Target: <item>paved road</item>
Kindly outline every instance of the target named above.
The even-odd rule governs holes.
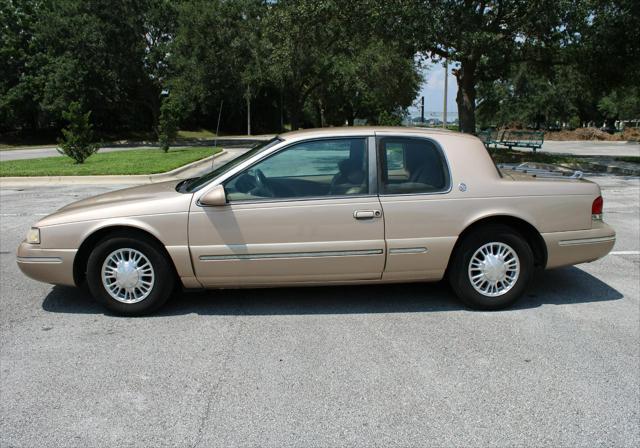
[[[191,141],[183,146],[195,145],[196,146],[211,146],[215,145],[227,147],[250,147],[259,141],[266,140],[273,137],[272,135],[260,135],[258,136],[252,136],[222,137],[216,140],[207,140]],[[20,160],[40,158],[44,158],[60,156],[60,153],[56,150],[57,146],[44,146],[40,148],[8,150],[0,151],[0,161]],[[112,146],[106,146],[99,149],[100,153],[144,149],[157,150],[159,146],[137,145],[116,145]],[[177,143],[176,146],[182,146]]]
[[[586,156],[640,156],[640,144],[635,143],[613,142],[567,141],[569,142],[555,141],[545,141],[542,150],[543,152],[570,154]],[[0,151],[0,161],[28,159],[59,156],[55,146],[41,148],[5,151]],[[257,140],[262,140],[274,137],[271,135],[265,135],[263,136],[252,136],[226,137],[217,141],[218,146],[231,147],[235,145],[241,146],[245,146]],[[156,149],[148,146],[115,146],[102,148],[99,152],[108,152],[129,150],[136,149]],[[212,141],[201,141],[200,144],[212,145],[217,142]]]
[[[543,145],[541,151],[545,152],[563,154],[569,154],[583,156],[607,156],[611,157],[618,156],[633,156],[640,157],[640,144],[631,142],[611,142],[589,141],[556,141],[546,140]]]
[[[213,159],[211,164],[208,164],[204,166],[197,166],[181,172],[180,177],[188,178],[199,177],[224,164],[238,157],[249,150],[251,148],[243,147],[224,147],[224,153]]]
[[[1,190],[0,277],[0,447],[233,446],[583,446],[637,446],[640,442],[639,410],[640,180],[597,176],[604,190],[606,218],[620,232],[615,254],[595,263],[542,273],[519,306],[506,312],[471,312],[460,307],[444,284],[229,291],[184,294],[155,317],[131,319],[109,316],[82,291],[37,283],[22,276],[16,268],[14,250],[31,223],[65,203],[115,187],[56,187]]]

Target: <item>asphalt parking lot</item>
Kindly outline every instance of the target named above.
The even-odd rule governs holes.
[[[171,301],[158,316],[132,319],[108,315],[81,290],[40,284],[19,274],[13,252],[32,222],[69,202],[118,187],[92,186],[9,188],[0,190],[0,447],[227,446],[634,446],[640,445],[640,182],[638,178],[592,177],[604,188],[605,218],[619,232],[614,254],[594,263],[539,273],[528,293],[515,309],[499,312],[473,312],[460,307],[445,284],[226,291],[189,293]]]

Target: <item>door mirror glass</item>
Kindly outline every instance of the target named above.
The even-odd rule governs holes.
[[[199,204],[203,206],[219,206],[226,205],[227,203],[226,195],[224,187],[222,185],[218,185],[207,191],[204,195],[199,198]]]

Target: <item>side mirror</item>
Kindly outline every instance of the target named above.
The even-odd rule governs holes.
[[[227,204],[225,188],[221,185],[217,185],[208,191],[202,196],[198,200],[199,205],[204,206],[222,206]]]

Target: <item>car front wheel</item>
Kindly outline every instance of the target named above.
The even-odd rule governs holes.
[[[456,295],[468,306],[475,309],[492,310],[502,309],[511,305],[521,296],[532,275],[534,264],[533,254],[529,245],[520,234],[505,226],[489,226],[481,229],[464,237],[453,256],[449,272],[449,281]]]
[[[132,316],[148,314],[154,311],[166,302],[173,291],[175,283],[175,276],[168,261],[162,251],[154,242],[144,239],[136,239],[125,237],[113,237],[100,242],[89,256],[87,268],[87,277],[89,289],[94,296],[111,310],[118,314]]]

